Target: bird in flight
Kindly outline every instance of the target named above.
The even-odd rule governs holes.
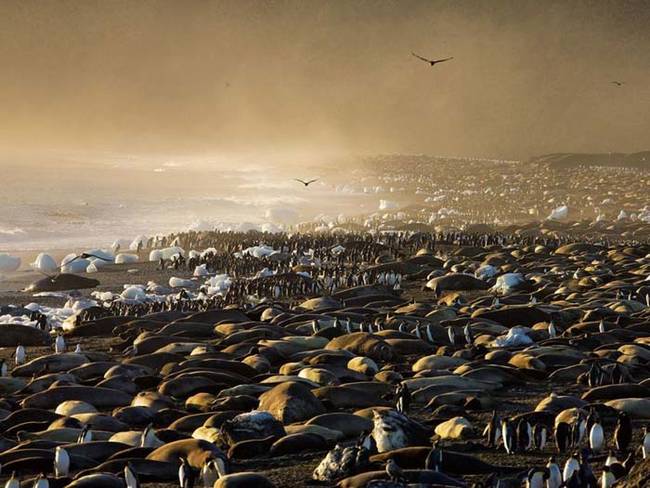
[[[626,82],[615,81],[611,81],[611,83],[617,86],[619,86],[619,87],[624,85],[625,83]]]
[[[433,67],[435,64],[447,61],[453,59],[453,57],[451,57],[435,60],[428,59],[417,54],[413,52],[411,52],[412,55],[421,60],[428,63]]]
[[[314,179],[306,181],[300,180],[302,179],[294,179],[294,180],[299,182],[303,184],[306,188],[307,187],[312,183],[318,181],[318,179]]]

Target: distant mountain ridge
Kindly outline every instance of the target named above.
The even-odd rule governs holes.
[[[650,170],[650,151],[643,151],[629,154],[623,153],[554,153],[537,156],[532,157],[528,162],[539,164],[545,164],[555,168],[569,168],[581,165],[612,167],[646,168]]]

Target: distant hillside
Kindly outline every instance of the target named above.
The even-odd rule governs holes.
[[[555,168],[568,168],[580,165],[620,167],[645,168],[650,169],[650,151],[644,151],[630,154],[620,153],[555,153],[532,157],[530,163],[545,164]]]

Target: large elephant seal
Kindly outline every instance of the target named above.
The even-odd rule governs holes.
[[[100,283],[98,280],[84,277],[72,274],[63,273],[56,276],[43,278],[30,284],[24,291],[33,293],[48,292],[93,288],[97,287]]]
[[[275,485],[266,477],[258,473],[250,472],[239,472],[241,473],[230,474],[222,477],[217,480],[214,485],[214,488],[248,488],[252,487],[259,488],[275,488]]]
[[[26,346],[40,346],[47,345],[52,341],[48,333],[37,328],[19,324],[4,323],[0,325],[0,347],[15,347],[19,345]]]
[[[360,356],[366,356],[374,360],[388,361],[393,357],[394,353],[390,345],[380,336],[364,332],[357,332],[333,338],[325,347],[325,349],[332,350],[346,350]]]
[[[183,439],[168,443],[156,449],[147,456],[147,459],[157,461],[178,464],[181,457],[185,457],[190,465],[197,469],[201,469],[208,459],[213,458],[225,459],[225,454],[213,444],[204,440],[194,439]]]
[[[88,403],[99,409],[116,407],[129,405],[132,400],[132,396],[122,391],[105,388],[80,386],[63,386],[59,387],[52,387],[47,390],[31,395],[24,399],[21,403],[23,408],[39,408],[50,409],[55,408],[64,401],[75,400],[83,401]]]
[[[326,411],[320,400],[316,398],[309,388],[300,382],[289,381],[277,385],[260,396],[259,410],[269,412],[277,419],[286,424],[307,420]]]

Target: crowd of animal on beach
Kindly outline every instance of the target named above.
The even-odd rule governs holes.
[[[12,360],[6,359],[0,384],[5,395],[0,405],[2,473],[13,474],[5,486],[52,487],[133,487],[146,482],[177,483],[186,488],[196,481],[204,486],[280,486],[267,474],[253,469],[254,461],[314,452],[312,483],[350,487],[458,486],[607,487],[633,476],[650,452],[650,437],[643,424],[650,420],[649,243],[622,238],[587,241],[555,227],[540,232],[407,232],[328,234],[251,234],[192,232],[142,244],[145,252],[173,246],[181,251],[151,263],[162,274],[202,271],[179,287],[150,284],[132,299],[113,292],[71,293],[67,300],[83,304],[56,328],[38,306],[3,307],[3,313],[27,317],[29,323],[1,323],[3,346],[15,348]],[[509,397],[509,389],[532,388],[539,401],[533,406]],[[217,291],[200,281],[216,274],[229,276],[228,286]],[[95,351],[88,340],[109,340],[110,350]],[[53,353],[31,351],[53,343]],[[480,458],[502,452],[498,463]]]

